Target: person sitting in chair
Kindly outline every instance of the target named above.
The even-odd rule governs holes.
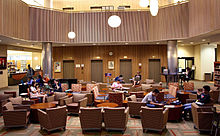
[[[123,88],[122,84],[120,83],[121,81],[119,78],[117,81],[113,83],[111,87],[113,91],[115,91],[119,90]]]
[[[61,84],[60,84],[58,80],[54,80],[54,84],[52,85],[54,90],[54,92],[62,92]]]
[[[203,88],[202,92],[198,91],[197,92],[197,98],[196,103],[202,105],[209,103],[210,103],[211,100],[209,92],[210,90],[210,86],[206,85],[204,86],[203,87]],[[189,113],[191,110],[191,104],[193,103],[186,103],[188,104],[184,104],[183,106],[184,110],[183,108],[184,112],[184,118],[186,118],[188,112]]]
[[[133,87],[136,85],[140,85],[141,77],[139,70],[135,76],[134,76],[133,80],[134,82]]]
[[[122,82],[120,83],[125,83],[124,80],[123,75],[120,75],[116,77],[115,80],[115,81],[120,80]]]
[[[142,100],[142,102],[147,104],[147,106],[151,108],[161,107],[164,105],[162,104],[157,102],[156,98],[159,94],[160,93],[158,89],[156,89],[146,95]]]

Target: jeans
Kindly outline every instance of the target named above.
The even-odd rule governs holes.
[[[193,103],[188,103],[183,105],[184,115],[184,119],[187,115],[187,112],[188,114],[191,110],[191,104]]]
[[[152,108],[156,108],[156,105],[150,104],[146,104],[147,107]]]

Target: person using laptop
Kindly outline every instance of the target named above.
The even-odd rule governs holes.
[[[158,89],[156,89],[146,95],[142,100],[143,103],[146,103],[146,107],[147,106],[151,108],[161,107],[164,105],[162,104],[157,102],[156,98],[159,94],[160,93]]]
[[[111,87],[113,91],[115,91],[119,90],[123,88],[122,84],[120,82],[122,81],[119,79],[117,79],[117,81],[113,83]]]
[[[140,85],[141,80],[141,76],[139,71],[136,72],[138,73],[134,76],[133,80],[134,82],[133,87],[136,85]]]

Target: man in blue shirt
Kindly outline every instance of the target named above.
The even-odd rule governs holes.
[[[157,95],[158,97],[159,91],[160,90],[155,89],[155,90],[147,94],[142,100],[142,102],[148,104],[146,105],[151,108],[160,107],[164,105],[159,103],[158,103],[156,99]]]
[[[198,102],[203,105],[204,104],[206,104],[210,102],[210,96],[209,92],[210,90],[210,86],[206,85],[202,87],[204,88],[203,89],[202,93],[198,91],[197,94],[197,99],[199,99],[195,102],[197,103]],[[183,105],[184,111],[184,118],[186,118],[187,114],[187,113],[191,111],[191,104],[193,103],[188,103]]]

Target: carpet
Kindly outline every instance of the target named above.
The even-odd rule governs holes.
[[[157,132],[148,131],[147,133],[143,133],[142,127],[141,124],[141,120],[136,118],[129,118],[127,126],[127,128],[124,134],[120,133],[122,132],[112,131],[108,132],[103,129],[101,132],[91,131],[89,131],[84,134],[83,135],[81,129],[80,124],[79,117],[75,116],[68,116],[67,119],[67,124],[66,131],[60,130],[53,131],[50,135],[53,136],[104,136],[157,136],[161,135]],[[0,120],[0,136],[44,136],[48,135],[46,131],[41,131],[40,129],[40,125],[38,124],[29,124],[27,128],[15,128],[5,129],[4,127],[3,118],[1,115]],[[167,125],[167,129],[163,131],[162,136],[200,136],[199,131],[195,130],[192,121],[181,121],[180,123],[176,123],[168,122]]]

